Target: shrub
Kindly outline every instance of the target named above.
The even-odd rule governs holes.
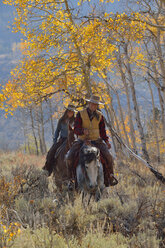
[[[31,247],[38,248],[56,248],[54,247],[61,248],[65,248],[69,247],[67,246],[65,238],[51,230],[45,227],[42,228],[34,230],[28,229],[27,229],[22,232],[21,235],[16,238],[12,248],[27,248]]]
[[[5,225],[2,221],[0,224],[0,247],[4,248],[7,247],[11,247],[15,239],[20,233],[21,232],[20,225],[19,223],[10,223],[9,225]]]

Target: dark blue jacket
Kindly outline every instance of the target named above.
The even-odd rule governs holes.
[[[67,138],[68,136],[68,123],[66,122],[61,122],[59,119],[57,126],[54,136],[53,142],[55,143],[53,144],[56,144],[59,136],[60,134],[60,138]]]

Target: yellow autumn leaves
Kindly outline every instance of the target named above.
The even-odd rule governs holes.
[[[9,1],[5,0],[4,3],[9,4],[13,4],[16,8],[17,15],[14,22],[16,30],[21,32],[25,35],[25,39],[22,43],[21,49],[24,57],[18,66],[11,72],[12,78],[1,91],[7,100],[7,108],[11,111],[20,106],[22,107],[30,104],[39,102],[43,98],[51,93],[62,90],[66,90],[70,95],[78,98],[84,96],[90,89],[94,89],[95,81],[102,82],[102,86],[100,90],[107,87],[104,85],[105,71],[111,72],[115,66],[116,54],[118,51],[118,43],[124,40],[136,42],[140,42],[145,31],[145,24],[131,20],[129,16],[124,13],[120,14],[106,13],[101,17],[95,16],[93,17],[89,16],[83,18],[70,8],[67,1],[53,3],[47,0],[30,1],[22,0]],[[141,19],[138,13],[132,13],[135,19]],[[106,89],[102,95],[108,103]],[[106,3],[112,1],[103,1]]]

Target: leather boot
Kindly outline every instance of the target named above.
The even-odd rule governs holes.
[[[110,186],[114,186],[118,184],[118,180],[115,178],[114,174],[110,174],[109,181]]]
[[[67,171],[69,183],[68,181],[68,189],[69,191],[73,191],[75,187],[75,183],[73,178],[72,167],[72,161],[67,159],[66,158]]]

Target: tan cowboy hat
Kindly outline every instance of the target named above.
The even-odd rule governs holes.
[[[76,107],[74,105],[70,104],[69,103],[68,107],[65,107],[65,109],[75,112],[77,112],[76,109]]]
[[[105,104],[102,102],[100,102],[100,97],[95,95],[91,95],[90,99],[85,99],[86,101],[91,102],[97,104]]]

